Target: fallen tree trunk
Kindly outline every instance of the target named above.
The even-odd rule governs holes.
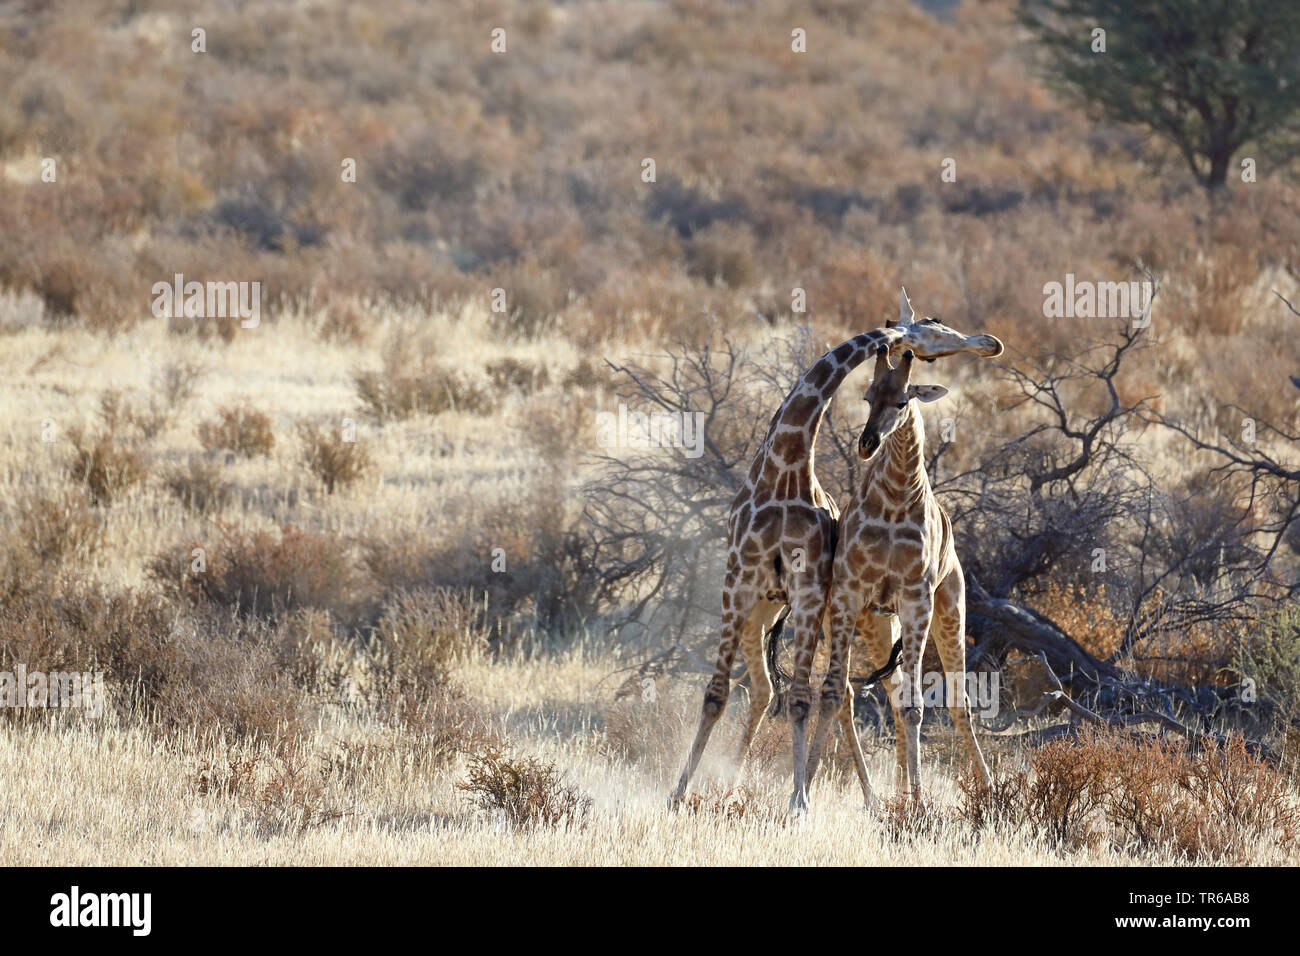
[[[1125,675],[1113,666],[1096,658],[1072,638],[1041,615],[1011,601],[990,596],[972,576],[968,581],[967,596],[967,611],[1002,626],[998,631],[979,643],[969,658],[973,662],[983,655],[1001,656],[994,651],[1017,649],[1029,654],[1042,654],[1052,669],[1065,681],[1082,679],[1094,686],[1100,686],[1104,679],[1126,681]]]

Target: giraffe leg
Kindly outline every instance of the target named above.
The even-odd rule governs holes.
[[[870,783],[869,775],[856,724],[853,711],[854,692],[852,686],[846,683],[844,702],[839,711],[839,718],[843,734],[848,742],[863,793],[866,807],[870,810],[876,809],[879,804]]]
[[[899,624],[897,616],[892,614],[878,614],[866,609],[859,617],[858,630],[863,636],[867,651],[867,665],[870,671],[874,671],[886,664],[892,651],[893,645],[898,636]],[[897,690],[902,680],[901,665],[899,669],[883,680],[893,717],[895,732],[895,785],[898,792],[905,792],[907,779],[906,742],[903,731],[904,723],[899,694]]]
[[[966,654],[964,624],[965,610],[964,580],[961,569],[957,566],[940,584],[936,591],[931,631],[949,684],[949,713],[953,723],[964,739],[975,769],[987,787],[991,782],[991,777],[973,730],[966,680]]]
[[[906,593],[900,603],[899,613],[902,642],[901,680],[894,686],[899,698],[898,707],[902,712],[902,726],[898,729],[904,736],[906,747],[907,777],[907,793],[914,799],[920,799],[921,781],[919,754],[920,732],[924,707],[921,683],[922,658],[932,616],[933,596],[931,589],[924,584]]]
[[[747,764],[751,746],[773,697],[772,679],[768,672],[765,652],[765,636],[782,608],[783,604],[760,599],[750,615],[741,640],[741,651],[750,681],[750,697],[748,718],[740,741],[735,763],[733,787],[742,779]]]
[[[684,796],[691,777],[697,768],[714,726],[725,709],[729,694],[731,673],[735,655],[756,599],[753,593],[735,589],[735,582],[730,572],[725,587],[729,587],[730,607],[724,607],[721,639],[715,672],[706,687],[700,725],[678,785],[668,803],[672,810]]]
[[[788,625],[792,623],[795,646],[794,676],[789,694],[789,706],[792,740],[794,787],[790,805],[792,811],[804,811],[808,808],[807,787],[807,722],[811,707],[810,675],[818,637],[821,632],[826,602],[825,591],[810,585],[791,595],[792,609]]]
[[[827,628],[830,634],[830,660],[827,674],[822,686],[818,721],[807,768],[807,778],[811,783],[827,738],[832,718],[838,715],[846,740],[852,751],[866,802],[870,807],[875,801],[852,717],[852,695],[848,688],[848,671],[854,627],[863,603],[850,585],[846,583],[840,587],[833,584],[827,617]]]

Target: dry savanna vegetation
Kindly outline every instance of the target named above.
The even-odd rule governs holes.
[[[1300,526],[1297,404],[1300,198],[1294,167],[1260,160],[1257,177],[1208,194],[1171,144],[1058,96],[1010,0],[728,3],[723,0],[192,4],[14,4],[0,14],[0,671],[102,672],[104,711],[0,706],[0,856],[10,863],[297,864],[1293,864],[1300,860]],[[928,789],[920,806],[893,798],[893,727],[879,688],[860,688],[856,706],[883,812],[866,814],[842,740],[836,742],[805,819],[789,819],[789,733],[782,715],[764,724],[744,779],[731,766],[747,676],[679,813],[664,809],[692,736],[715,647],[726,510],[775,406],[823,348],[893,317],[902,284],[920,312],[1008,344],[996,363],[956,357],[923,368],[952,394],[924,410],[932,479],[971,578],[970,661],[1001,688],[979,730],[995,783],[976,787],[942,706],[926,712],[922,758]],[[1148,329],[1113,319],[1045,317],[1044,285],[1067,276],[1158,284]],[[703,451],[600,444],[595,417],[621,407],[706,416]],[[175,277],[261,284],[261,318],[154,314],[152,288]],[[843,505],[854,480],[865,371],[849,379],[822,432],[817,474]],[[793,28],[805,29],[809,53],[791,50]]]

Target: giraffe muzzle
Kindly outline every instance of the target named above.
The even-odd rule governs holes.
[[[860,458],[865,461],[870,459],[880,447],[881,440],[878,432],[869,426],[863,429],[863,431],[860,437],[858,448]]]

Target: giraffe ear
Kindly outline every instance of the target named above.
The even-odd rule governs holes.
[[[911,324],[915,314],[912,308],[904,287],[900,287],[900,311],[898,324],[906,325]]]
[[[909,387],[907,395],[909,399],[914,399],[923,403],[931,403],[945,396],[949,391],[945,386],[937,385],[914,385]]]

